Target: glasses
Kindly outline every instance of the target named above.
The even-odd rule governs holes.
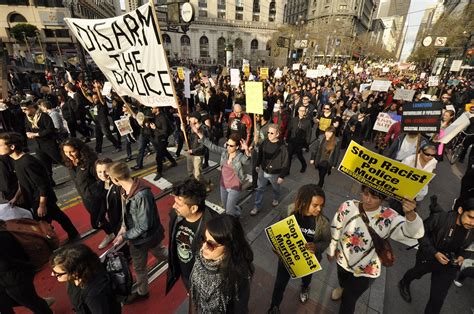
[[[422,151],[424,155],[425,155],[429,157],[436,157],[436,153],[432,154],[430,154],[424,151]]]
[[[323,110],[330,110],[330,108],[323,108]]]
[[[274,134],[276,133],[268,131],[267,134],[275,135]]]
[[[235,145],[233,145],[226,143],[225,144],[226,147],[230,147],[233,148],[237,146]]]
[[[52,270],[52,275],[56,277],[57,278],[58,278],[67,274],[67,272],[60,273],[56,272],[53,268]]]
[[[210,251],[213,251],[219,247],[223,245],[210,240],[206,240],[204,235],[203,237],[202,235],[202,241]]]

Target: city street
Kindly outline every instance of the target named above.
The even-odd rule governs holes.
[[[264,228],[279,220],[280,215],[294,199],[297,189],[303,184],[314,183],[317,177],[317,171],[310,166],[304,174],[299,173],[300,165],[295,157],[290,174],[283,183],[283,198],[277,208],[271,208],[271,198],[266,196],[264,210],[254,217],[249,216],[249,212],[253,207],[254,196],[252,192],[245,192],[240,204],[243,211],[241,220],[255,255],[256,273],[253,282],[251,298],[249,306],[251,313],[264,313],[269,305],[276,272],[277,258],[271,250],[270,245],[265,235]],[[408,304],[403,301],[398,292],[397,283],[406,271],[414,265],[415,257],[415,250],[407,250],[405,245],[391,241],[396,257],[396,262],[394,266],[385,270],[380,278],[376,280],[370,290],[360,299],[356,313],[418,313],[423,312],[429,293],[430,280],[428,275],[412,284],[413,303]],[[337,286],[336,267],[325,259],[322,262],[322,270],[313,276],[310,302],[302,306],[298,300],[300,280],[290,281],[281,309],[282,313],[337,313],[338,303],[330,300],[331,290]],[[450,208],[453,200],[459,193],[460,176],[463,170],[462,164],[451,166],[445,161],[438,165],[435,177],[431,183],[429,195],[436,194],[440,204],[446,211]],[[359,185],[338,171],[333,171],[326,181],[324,188],[327,200],[323,213],[331,220],[341,202],[358,197]],[[474,305],[471,293],[474,288],[474,282],[467,280],[463,288],[458,288],[453,285],[445,302],[442,313],[472,314],[471,309]],[[56,188],[57,194],[63,207],[73,206],[80,202],[72,183],[68,178],[65,168],[60,166],[55,168],[55,181],[59,184]],[[178,161],[179,167],[168,169],[165,163],[164,178],[172,184],[186,178],[184,152]],[[214,204],[220,206],[218,185],[220,174],[214,163],[211,163],[210,170],[204,177],[216,185],[207,200]],[[147,178],[152,184],[155,170],[154,155],[146,156],[144,169],[134,173],[138,176]],[[102,156],[120,160],[126,158],[123,152],[113,153],[113,148],[108,142],[104,142],[104,152]],[[429,201],[428,196],[417,210],[423,218],[427,218]],[[178,313],[187,313],[188,307],[185,299],[178,309]],[[168,208],[159,208],[160,212],[169,212],[171,203],[167,202]],[[217,162],[219,157],[212,153],[210,160]],[[164,291],[151,291],[162,296]],[[159,185],[166,187],[164,179]],[[305,153],[305,158],[309,160],[309,153]],[[129,166],[135,165],[134,161],[130,161]],[[269,186],[267,193],[272,194]],[[174,147],[168,147],[173,152]],[[136,306],[129,306],[130,310]]]

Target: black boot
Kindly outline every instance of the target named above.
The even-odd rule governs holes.
[[[408,303],[411,303],[412,299],[410,289],[410,283],[406,283],[403,279],[399,281],[398,286],[401,297]]]

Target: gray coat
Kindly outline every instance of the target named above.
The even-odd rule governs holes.
[[[326,140],[325,136],[323,134],[316,142],[313,147],[310,160],[314,160],[315,165],[318,165],[320,163],[322,155],[322,151],[323,145]],[[335,167],[337,164],[339,158],[340,148],[340,141],[337,137],[336,139],[336,143],[334,148],[332,152],[330,153],[328,162],[330,167]]]
[[[236,156],[232,161],[232,167],[234,171],[237,175],[241,184],[245,181],[245,175],[243,170],[243,166],[249,163],[251,157],[248,156],[240,151],[238,151]],[[213,144],[208,138],[204,137],[199,141],[210,150],[221,155],[220,162],[220,166],[224,166],[229,158],[229,155],[226,148],[218,146]]]

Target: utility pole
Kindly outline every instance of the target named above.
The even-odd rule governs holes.
[[[56,32],[56,30],[53,30],[53,34],[55,38],[55,40],[59,54],[60,58],[60,66],[62,66],[64,64],[63,61],[62,53],[58,40]]]
[[[46,55],[45,51],[41,42],[40,32],[38,31],[36,31],[36,35],[41,51],[42,52],[45,65],[46,70],[48,70],[48,64]]]

